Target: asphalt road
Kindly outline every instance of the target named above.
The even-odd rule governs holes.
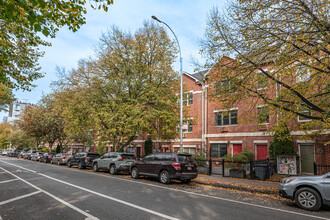
[[[263,197],[224,190],[203,187],[193,183],[188,185],[177,182],[169,185],[163,185],[154,180],[144,178],[135,180],[126,175],[120,175],[112,176],[106,172],[95,173],[90,170],[79,170],[75,168],[47,164],[0,156],[0,220],[15,219],[146,219],[268,219],[330,219],[329,209],[324,208],[318,212],[309,212],[296,208],[291,201],[276,201]]]

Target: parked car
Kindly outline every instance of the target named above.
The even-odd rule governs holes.
[[[54,156],[53,157],[51,161],[52,164],[56,164],[59,165],[63,164],[67,164],[68,160],[72,155],[71,154],[63,153],[59,153],[61,154],[57,154]]]
[[[37,152],[33,154],[32,152],[31,156],[31,160],[34,161],[39,161],[42,156],[43,156],[44,152]]]
[[[101,156],[97,153],[81,152],[82,153],[78,153],[69,158],[68,163],[67,161],[67,166],[70,167],[77,164],[79,169],[83,169],[87,167],[92,167],[93,163],[93,160],[98,158]]]
[[[135,158],[134,154],[120,153],[114,152],[110,152],[105,154],[101,157],[93,161],[93,171],[96,172],[100,169],[107,170],[109,170],[112,175],[116,174],[118,172],[129,172],[130,167],[133,162],[135,162]]]
[[[131,174],[132,178],[137,178],[141,175],[144,176],[157,177],[161,183],[167,184],[170,183],[171,179],[176,179],[180,180],[184,183],[189,183],[193,179],[197,177],[198,173],[198,167],[193,157],[189,154],[167,153],[156,153],[154,154],[150,154],[144,157],[142,160],[134,162],[131,166]]]
[[[8,155],[10,157],[18,157],[18,156],[20,152],[19,150],[13,150],[9,152]]]
[[[314,211],[319,209],[322,205],[322,204],[326,205],[330,205],[330,172],[321,176],[311,176],[291,177],[285,178],[281,180],[280,185],[279,195],[285,198],[289,199],[294,200],[297,206],[304,209]]]
[[[2,151],[2,156],[7,156],[8,152],[9,151],[5,149],[5,150]]]
[[[50,163],[54,155],[55,157],[56,153],[50,152],[49,153],[45,153],[40,157],[39,162]]]
[[[24,158],[24,155],[29,151],[23,150],[18,154],[18,158]]]
[[[34,150],[30,150],[25,154],[24,155],[24,159],[32,160],[31,159],[31,154],[34,154],[38,151]]]

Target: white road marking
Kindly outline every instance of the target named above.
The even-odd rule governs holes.
[[[116,202],[135,208],[163,218],[173,220],[178,220],[178,219],[161,213],[142,207],[125,201],[108,196],[79,186],[60,180],[54,178],[43,174],[41,173],[35,173],[37,174],[45,177],[59,182],[85,191],[99,196]],[[0,168],[4,170],[12,175],[16,176],[19,179],[34,187],[47,194],[48,193],[49,194],[49,193],[20,178],[1,167]],[[13,164],[9,164],[11,165],[19,167],[23,169],[26,169],[24,168]],[[55,197],[51,193],[50,196]],[[87,214],[89,213],[85,212],[83,212]],[[64,202],[66,201],[61,200]]]
[[[2,183],[6,183],[18,180],[19,179],[11,179],[9,180],[1,181],[0,184]]]
[[[22,199],[28,197],[32,196],[36,194],[41,193],[41,191],[38,191],[24,195],[20,196],[7,200],[0,202],[0,206],[14,201]]]
[[[226,201],[239,204],[255,207],[266,209],[274,211],[278,211],[291,214],[297,215],[314,218],[317,219],[329,220],[329,218],[322,217],[318,216],[315,216],[303,213],[292,211],[276,208],[264,206],[256,204],[253,204],[236,200],[229,199],[212,196],[193,192],[185,191],[183,190],[170,188],[162,186],[151,184],[138,181],[126,179],[110,176],[106,176],[104,175],[91,172],[88,172],[89,174],[96,175],[123,181],[131,182],[139,184],[146,185],[153,187],[160,188],[173,191],[194,195],[202,197],[210,198],[218,200]],[[58,180],[52,177],[39,173],[36,174],[38,174],[51,179],[58,181],[58,182],[62,182],[66,184],[71,184],[60,180]],[[13,164],[7,162],[1,161],[1,162],[24,169],[26,169],[26,168]],[[78,170],[72,169],[72,171],[81,172],[85,172]]]
[[[36,189],[40,192],[42,192],[56,200],[60,202],[74,210],[80,213],[90,219],[97,220],[99,219],[96,217],[80,209],[65,201],[44,190],[25,180],[19,177],[12,173],[1,167],[0,167],[1,169],[17,178],[18,179],[22,181]],[[1,206],[1,202],[0,204]]]
[[[1,216],[0,214],[0,220],[3,220]]]

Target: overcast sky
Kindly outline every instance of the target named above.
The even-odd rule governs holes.
[[[124,31],[129,31],[133,33],[142,26],[144,21],[151,20],[151,16],[154,15],[169,25],[176,34],[179,40],[182,52],[183,62],[183,70],[189,73],[193,73],[194,67],[190,62],[190,56],[200,59],[199,52],[199,39],[203,37],[207,19],[210,9],[215,6],[223,8],[227,1],[225,0],[114,0],[114,4],[110,6],[109,11],[93,10],[89,7],[86,17],[86,24],[81,27],[81,29],[74,33],[70,31],[65,27],[58,32],[56,38],[48,40],[52,43],[52,47],[41,48],[45,51],[45,56],[40,59],[40,65],[45,73],[45,77],[34,82],[37,87],[30,92],[15,91],[15,95],[18,100],[26,100],[31,103],[36,104],[40,99],[43,93],[46,94],[51,92],[50,83],[57,79],[55,68],[56,66],[65,67],[66,70],[70,70],[76,67],[79,59],[89,57],[94,55],[93,47],[97,44],[101,35],[113,26],[117,26]],[[179,71],[179,58],[174,67],[175,71]],[[0,115],[0,121],[7,113],[1,112]],[[172,34],[168,32],[171,38]]]

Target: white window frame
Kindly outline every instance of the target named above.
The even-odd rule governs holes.
[[[215,127],[233,126],[237,126],[238,124],[238,108],[232,108],[234,109],[226,110],[222,110],[214,111],[214,117]],[[229,112],[229,124],[227,125],[223,125],[223,119],[224,115],[223,113],[225,112]],[[236,124],[232,124],[231,120],[232,116],[231,118],[231,113],[235,111],[236,113]],[[221,125],[217,125],[216,122],[216,115],[219,114],[221,115]]]

